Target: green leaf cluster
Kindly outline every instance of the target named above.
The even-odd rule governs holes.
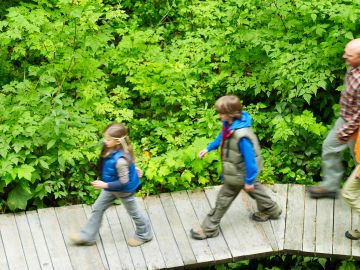
[[[144,171],[142,194],[193,188],[217,183],[221,168],[218,154],[214,151],[203,160],[197,159],[197,152],[216,136],[221,127],[212,105],[218,97],[230,93],[238,95],[253,118],[254,128],[260,139],[266,164],[260,178],[264,182],[285,182],[308,183],[320,179],[320,161],[321,143],[338,110],[339,91],[342,87],[345,68],[341,58],[344,46],[349,40],[359,35],[360,3],[342,0],[301,1],[297,0],[202,1],[166,0],[147,1],[87,0],[47,0],[7,1],[0,7],[0,153],[0,211],[15,210],[82,202],[91,203],[98,194],[88,185],[96,176],[96,166],[103,129],[110,122],[124,122],[128,127],[137,155],[137,163]]]

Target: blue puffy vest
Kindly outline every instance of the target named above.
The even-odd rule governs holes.
[[[117,171],[116,166],[118,159],[125,156],[124,152],[119,150],[114,151],[103,160],[102,169],[102,181],[109,183],[114,182],[112,186],[115,187],[106,189],[107,191],[120,192],[125,192],[134,193],[140,184],[140,180],[137,173],[135,165],[133,162],[130,162],[129,169],[129,182],[125,184],[121,184]]]

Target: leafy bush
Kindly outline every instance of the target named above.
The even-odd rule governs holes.
[[[349,270],[353,270],[358,269],[359,263],[354,261],[348,260],[342,260],[330,258],[312,257],[307,256],[285,255],[279,255],[275,256],[270,256],[265,258],[259,259],[244,260],[224,265],[215,266],[214,268],[217,270],[238,269],[261,270],[265,269],[270,270],[289,269],[293,270],[302,269],[313,269],[319,270],[328,269]]]
[[[138,156],[138,163],[144,170],[142,194],[191,188],[217,183],[220,170],[219,154],[213,153],[203,161],[196,158],[196,153],[215,137],[220,127],[213,105],[217,98],[228,93],[239,95],[254,118],[254,127],[260,139],[266,164],[260,180],[267,182],[286,182],[309,183],[320,178],[320,154],[322,141],[334,116],[333,106],[337,104],[345,69],[341,57],[344,45],[359,34],[360,3],[342,0],[300,1],[267,1],[252,0],[247,2],[210,0],[206,1],[132,1],[96,0],[33,0],[29,1],[6,1],[0,10],[0,73],[1,141],[0,154],[0,206],[2,211],[27,209],[52,205],[93,201],[98,193],[88,186],[95,177],[95,167],[102,130],[110,122],[123,122],[130,127],[130,134]]]

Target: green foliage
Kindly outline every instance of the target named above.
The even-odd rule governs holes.
[[[130,129],[130,135],[137,153],[137,163],[144,171],[142,194],[191,188],[218,183],[221,166],[218,153],[212,152],[203,160],[197,159],[197,152],[213,139],[220,130],[220,124],[213,108],[215,100],[228,92],[240,96],[253,118],[254,126],[262,144],[265,166],[260,180],[270,183],[276,182],[309,183],[320,178],[320,159],[321,143],[334,116],[333,104],[337,104],[345,69],[341,57],[344,46],[350,39],[359,35],[360,3],[342,0],[300,1],[263,1],[173,0],[167,1],[65,0],[33,0],[29,1],[5,1],[0,10],[0,106],[2,113],[0,117],[0,205],[1,211],[25,209],[78,202],[91,203],[98,194],[88,184],[96,177],[95,168],[103,128],[110,122],[124,122]]]
[[[264,258],[258,259],[244,260],[236,262],[223,265],[215,266],[215,270],[227,270],[234,269],[239,270],[243,269],[252,270],[276,270],[285,269],[296,270],[307,269],[322,270],[327,269],[350,270],[354,270],[359,268],[359,263],[354,261],[333,259],[317,257],[300,256],[290,255],[278,255],[276,256],[271,256]]]
[[[258,113],[259,109],[265,105],[259,104],[248,110],[252,112],[254,118],[255,128],[263,145],[271,144],[271,147],[264,147],[263,151],[264,161],[264,169],[259,178],[265,182],[274,183],[280,180],[284,183],[310,184],[318,175],[321,164],[321,158],[319,150],[323,139],[327,132],[327,128],[320,123],[317,123],[316,119],[313,114],[309,110],[300,111],[291,111],[291,109],[286,107],[284,103],[278,103],[275,111]]]
[[[191,146],[183,148],[179,150],[173,150],[169,151],[165,154],[155,157],[150,157],[142,159],[142,164],[146,164],[145,171],[145,176],[147,180],[143,185],[143,191],[146,192],[155,193],[163,191],[173,191],[181,189],[188,189],[210,185],[219,184],[219,176],[221,172],[221,164],[219,161],[219,155],[213,152],[205,156],[204,160],[200,160],[197,155],[207,144],[209,140],[203,139],[196,139]]]

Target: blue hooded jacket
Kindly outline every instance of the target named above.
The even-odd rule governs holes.
[[[244,180],[246,185],[253,185],[254,181],[258,174],[258,168],[257,164],[254,150],[251,142],[248,138],[244,137],[239,142],[239,152],[243,155],[245,167],[245,178]],[[243,111],[241,115],[241,119],[235,119],[230,125],[230,130],[235,130],[247,127],[251,127],[252,123],[251,117],[249,113]],[[210,151],[218,149],[220,147],[222,136],[221,130],[215,139],[215,140],[208,145],[206,150]],[[223,121],[222,124],[226,127],[229,125],[227,121]]]
[[[129,182],[123,185],[120,181],[116,167],[116,164],[119,158],[125,157],[124,151],[116,150],[118,151],[113,151],[110,155],[104,158],[101,171],[101,177],[102,181],[108,183],[108,188],[104,190],[116,192],[123,192],[134,193],[140,184],[140,180],[137,173],[135,165],[133,162],[130,162],[129,167]]]

